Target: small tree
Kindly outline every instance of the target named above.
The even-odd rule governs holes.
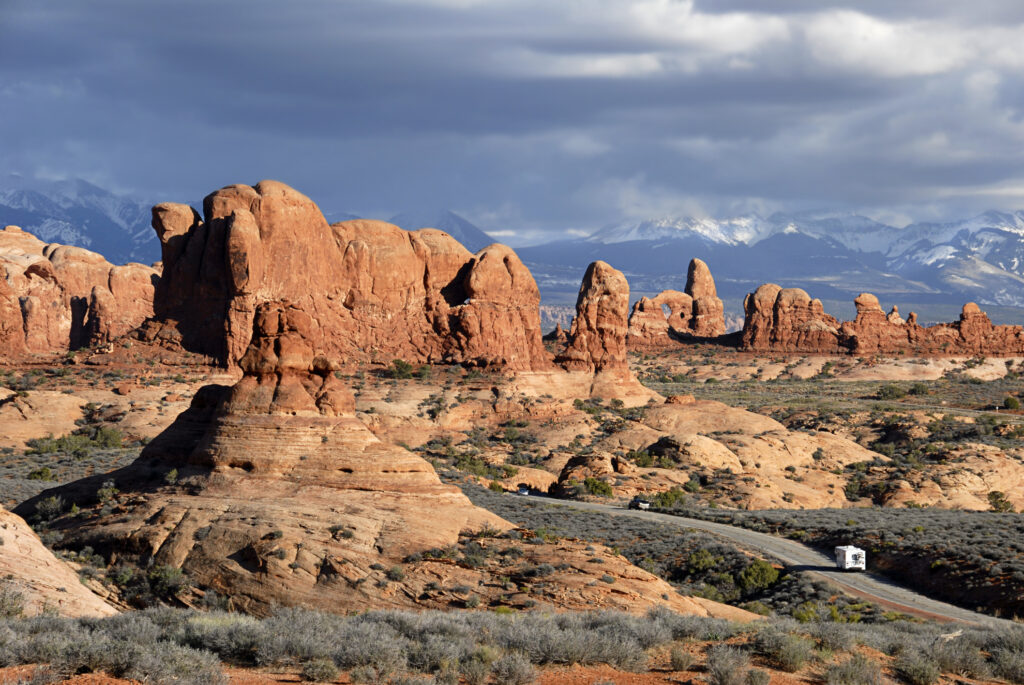
[[[1004,400],[1003,407],[1008,410],[1016,410],[1020,409],[1021,405],[1019,399],[1013,396],[1007,396]]]

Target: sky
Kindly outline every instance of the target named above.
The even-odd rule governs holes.
[[[0,0],[0,170],[48,179],[79,177],[111,190],[157,201],[195,202],[219,186],[274,178],[305,192],[326,211],[384,218],[405,210],[449,207],[512,245],[590,232],[610,223],[673,215],[726,217],[751,212],[826,210],[861,213],[889,223],[962,218],[987,209],[1024,209],[1024,4],[1017,0],[868,0],[842,3],[825,0],[256,0]]]

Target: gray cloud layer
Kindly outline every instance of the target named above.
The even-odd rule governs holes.
[[[158,199],[194,200],[221,184],[275,178],[291,183],[329,209],[381,214],[422,205],[454,207],[489,230],[514,229],[523,235],[593,228],[612,221],[670,213],[711,213],[830,207],[868,212],[883,219],[931,219],[989,208],[1024,208],[1024,122],[1024,6],[1013,0],[830,3],[818,0],[721,0],[709,3],[661,0],[308,0],[285,3],[259,0],[147,2],[132,0],[53,1],[17,0],[0,5],[0,163],[11,172],[84,178]]]

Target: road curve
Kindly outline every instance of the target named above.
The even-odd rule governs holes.
[[[548,497],[529,495],[526,499],[556,506],[566,506],[620,516],[632,517],[712,533],[753,551],[761,552],[776,559],[787,567],[800,569],[832,584],[849,593],[875,602],[887,608],[926,618],[999,628],[1018,625],[1013,622],[972,611],[927,597],[877,574],[843,572],[836,569],[831,558],[812,548],[792,540],[733,526],[655,512],[634,510],[597,503],[571,500],[554,500]]]

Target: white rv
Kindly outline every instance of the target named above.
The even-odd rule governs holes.
[[[866,570],[866,554],[865,550],[851,545],[835,547],[835,562],[838,569],[843,570]]]

